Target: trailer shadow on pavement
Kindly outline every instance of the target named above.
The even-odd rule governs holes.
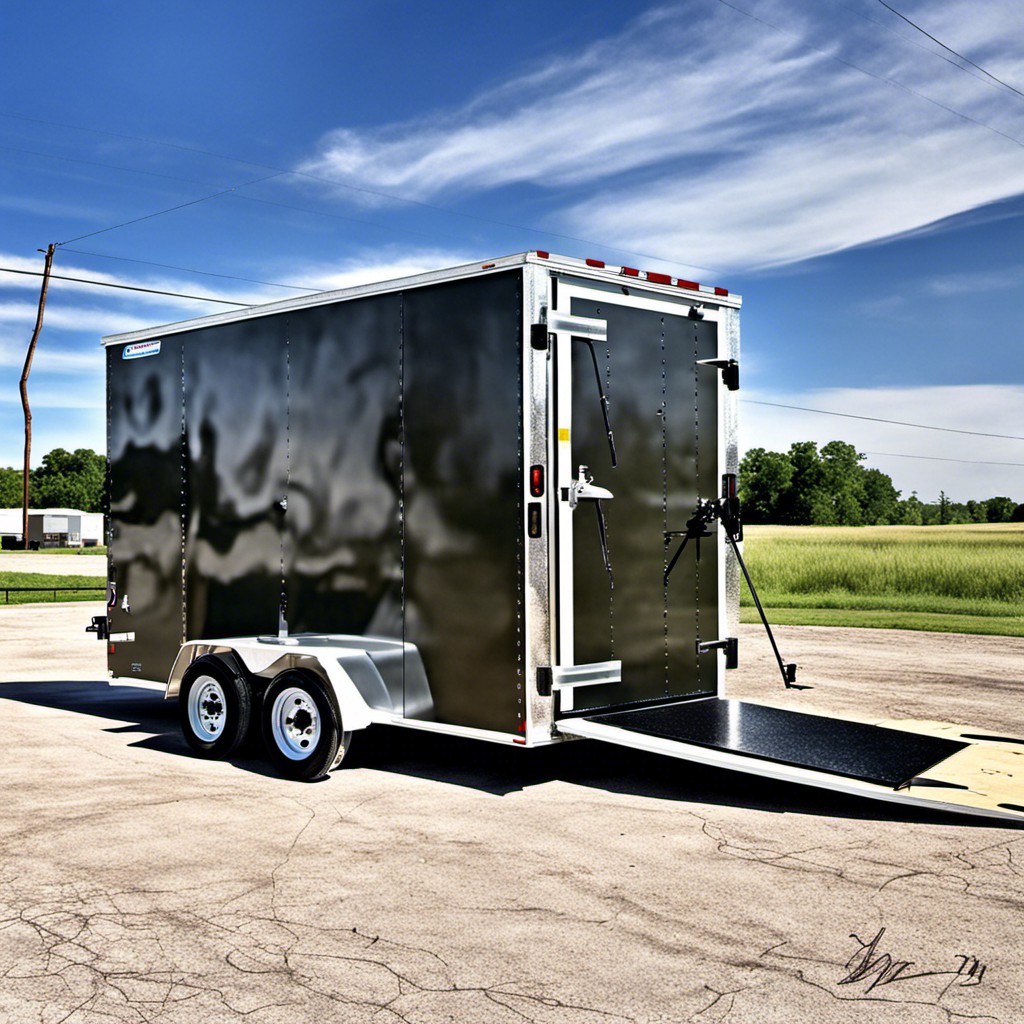
[[[342,784],[346,771],[360,770],[386,772],[477,790],[499,797],[549,783],[561,783],[614,793],[697,804],[726,806],[772,812],[858,819],[956,825],[962,827],[992,827],[991,820],[872,800],[665,757],[588,740],[575,741],[530,750],[397,727],[376,726],[355,735],[342,767],[324,781]],[[98,681],[9,682],[0,684],[0,704],[10,701],[112,721],[105,733],[139,737],[125,745],[190,758],[194,757],[181,735],[176,704],[163,699],[160,689]],[[280,778],[263,759],[258,739],[247,743],[230,762],[241,770],[275,779]]]

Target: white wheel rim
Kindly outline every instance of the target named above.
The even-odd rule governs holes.
[[[317,747],[321,732],[321,719],[316,705],[309,693],[299,687],[290,687],[283,690],[275,699],[271,711],[271,729],[275,744],[280,752],[289,759],[298,761],[309,757]]]
[[[226,699],[223,687],[216,679],[205,675],[199,677],[188,693],[188,714],[190,726],[195,736],[204,742],[213,743],[223,734],[227,719]]]

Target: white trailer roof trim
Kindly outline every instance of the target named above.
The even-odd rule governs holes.
[[[533,250],[488,261],[460,265],[452,268],[341,289],[313,293],[145,329],[106,336],[102,339],[103,346],[150,340],[162,336],[361,297],[480,275],[481,271],[498,271],[521,265],[541,265],[567,272],[583,270],[588,276],[620,283],[623,276],[643,283],[645,291],[680,298],[680,292],[695,292],[694,298],[702,305],[709,301],[715,306],[740,307],[743,298],[723,288],[703,286],[695,282],[652,271],[643,271],[630,267],[604,264],[604,261],[555,255],[543,250]]]

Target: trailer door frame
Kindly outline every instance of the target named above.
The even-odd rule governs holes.
[[[607,338],[607,324],[596,317],[573,315],[573,299],[577,299],[650,312],[683,320],[697,306],[705,322],[716,326],[718,358],[737,358],[738,310],[709,303],[706,296],[681,293],[678,298],[647,291],[629,281],[629,286],[567,274],[553,274],[548,322],[552,348],[551,467],[550,501],[552,588],[552,654],[555,689],[563,679],[560,711],[570,711],[573,702],[564,695],[564,689],[608,683],[619,678],[620,663],[612,660],[586,663],[589,673],[571,673],[567,670],[582,668],[576,644],[574,533],[577,529],[597,531],[591,510],[572,506],[567,496],[578,483],[579,459],[573,450],[573,349],[581,346],[572,339],[582,337],[603,346]],[[738,617],[738,573],[723,538],[718,537],[716,556],[702,563],[713,574],[718,610],[707,631],[711,640],[726,636]],[[714,455],[718,473],[736,473],[735,398],[722,384],[718,373],[712,366],[698,370],[717,383],[717,409],[705,440]],[[592,468],[593,486],[616,492],[615,469],[609,472],[606,465]],[[714,652],[713,694],[722,692],[724,658]],[[718,486],[702,498],[718,497]],[[613,397],[611,416],[613,430],[616,422]],[[593,400],[597,406],[600,398],[595,384]]]

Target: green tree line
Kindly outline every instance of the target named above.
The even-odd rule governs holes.
[[[29,507],[34,508],[72,508],[87,512],[106,512],[106,458],[90,449],[81,448],[71,452],[58,447],[45,455],[40,466],[30,472],[29,491]],[[0,468],[0,508],[21,508],[23,500],[23,469]]]
[[[942,490],[935,502],[923,502],[914,494],[904,500],[887,474],[861,464],[865,456],[845,441],[831,441],[818,449],[817,442],[803,441],[792,444],[788,452],[774,452],[759,448],[750,449],[740,463],[739,487],[744,520],[750,524],[811,525],[933,525],[990,522],[1024,521],[1024,506],[1003,495],[960,503],[951,501]]]

